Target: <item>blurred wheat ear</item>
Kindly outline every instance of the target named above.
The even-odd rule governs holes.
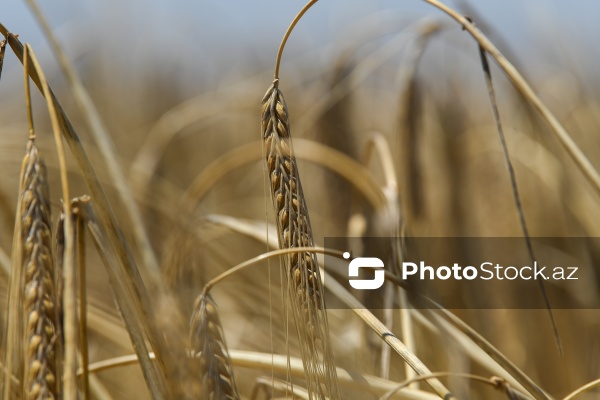
[[[236,400],[240,399],[236,385],[223,331],[216,304],[209,294],[202,293],[196,301],[191,321],[190,336],[194,360],[197,364],[197,368],[201,379],[200,398],[208,400]]]
[[[57,300],[55,290],[51,232],[50,197],[45,165],[33,141],[30,139],[24,163],[25,168],[22,183],[22,197],[20,210],[22,250],[22,264],[25,275],[24,308],[26,319],[25,342],[25,363],[24,386],[26,399],[51,398],[59,398],[59,380],[61,376],[56,350],[60,342],[57,332]]]

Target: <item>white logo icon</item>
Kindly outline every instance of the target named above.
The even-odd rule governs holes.
[[[361,290],[372,290],[380,288],[383,284],[385,279],[384,264],[381,259],[372,257],[360,257],[352,260],[349,264],[349,277],[359,277],[359,268],[370,268],[375,269],[374,272],[375,275],[373,279],[367,279],[363,280],[357,279],[350,279],[349,282],[353,288]],[[346,252],[342,255],[346,259],[350,259],[350,253]]]

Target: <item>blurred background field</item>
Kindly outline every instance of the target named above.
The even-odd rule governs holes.
[[[355,233],[390,235],[398,230],[413,236],[521,236],[521,232],[475,42],[458,24],[422,1],[321,0],[299,23],[284,53],[280,78],[291,116],[292,134],[296,143],[300,172],[317,244],[325,237]],[[271,204],[265,189],[260,147],[260,101],[272,78],[277,47],[288,24],[303,4],[298,1],[84,1],[39,2],[51,25],[98,108],[114,142],[118,158],[144,216],[144,224],[168,280],[187,316],[203,284],[219,273],[266,250],[266,244],[223,227],[223,216],[259,224],[272,221]],[[476,24],[517,67],[596,167],[600,170],[600,48],[597,44],[600,4],[594,1],[456,1],[450,4],[473,18]],[[502,72],[492,65],[501,116],[532,236],[600,236],[600,196],[592,189],[534,109],[513,88]],[[600,312],[596,310],[555,310],[565,354],[558,354],[546,310],[460,310],[458,314],[557,399],[600,375]],[[253,267],[214,288],[230,349],[258,351],[295,354],[295,333],[288,336],[281,318],[278,263],[269,264],[273,281],[267,280],[267,264]],[[0,84],[0,249],[10,255],[19,171],[27,137],[27,127],[22,66],[8,49]],[[132,241],[132,227],[55,57],[25,4],[11,0],[0,13],[0,22],[34,49],[58,98],[76,127],[128,240]],[[323,166],[312,142],[322,143],[362,163],[368,142],[377,131],[392,155],[399,196],[396,210],[379,211],[347,181]],[[89,255],[90,348],[92,361],[131,353],[131,345],[111,298],[108,279],[91,245]],[[381,343],[345,310],[330,310],[330,322],[336,362],[341,366],[378,376]],[[496,374],[450,339],[436,335],[433,325],[415,314],[416,352],[433,371],[471,372],[486,376]],[[38,142],[49,168],[55,218],[60,207],[58,163],[44,102],[36,91],[34,101]],[[146,398],[140,369],[131,366],[97,375],[113,398]],[[449,386],[462,399],[502,399],[507,395],[459,378],[449,378]],[[248,399],[259,371],[236,367],[236,377],[242,393]],[[230,170],[224,157],[246,146],[248,162]],[[385,175],[376,157],[366,168],[376,185],[385,186]],[[76,165],[69,160],[74,195],[87,193]],[[401,358],[392,355],[390,379],[399,382],[405,377]],[[598,293],[598,277],[590,271],[590,290]],[[344,398],[372,398],[347,390]],[[599,249],[590,248],[590,259],[597,260]],[[0,291],[6,293],[6,279],[3,275]],[[191,202],[182,198],[193,187]],[[599,395],[592,393],[579,398],[592,400]]]

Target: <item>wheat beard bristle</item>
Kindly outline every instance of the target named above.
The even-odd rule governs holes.
[[[240,396],[236,387],[233,373],[222,327],[216,305],[210,295],[201,294],[196,301],[191,320],[191,343],[194,359],[198,360],[201,379],[201,399],[210,400],[239,400]]]
[[[313,247],[314,242],[307,208],[292,147],[288,112],[283,95],[275,82],[267,91],[262,101],[262,137],[264,144],[267,169],[269,175],[270,187],[275,213],[280,248]],[[285,259],[293,313],[298,332],[307,385],[311,398],[313,394],[320,398],[329,397],[333,399],[339,398],[337,379],[329,337],[328,325],[323,296],[323,289],[315,253],[305,252],[292,254]]]
[[[23,190],[20,214],[22,219],[21,231],[23,263],[25,275],[25,284],[24,307],[26,319],[25,342],[25,369],[24,386],[26,399],[54,399],[59,397],[57,380],[60,376],[57,367],[56,347],[58,340],[56,333],[56,316],[54,278],[54,270],[51,246],[50,201],[49,190],[45,166],[34,143],[29,140],[22,183]]]

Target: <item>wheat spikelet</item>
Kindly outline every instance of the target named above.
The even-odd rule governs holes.
[[[278,82],[276,79],[264,96],[262,102],[262,138],[264,143],[266,162],[275,214],[280,248],[309,247],[314,245],[308,212],[298,173],[296,160],[293,152],[290,131],[289,116],[283,95],[278,88]],[[300,343],[301,351],[309,393],[320,399],[327,397],[335,399],[339,398],[339,392],[329,337],[328,325],[323,298],[323,289],[315,253],[304,252],[299,254],[295,253],[286,258],[286,265],[291,302]]]
[[[56,326],[57,320],[53,262],[51,246],[50,199],[45,166],[33,141],[30,139],[24,163],[25,167],[22,184],[23,189],[20,212],[21,218],[22,262],[25,278],[24,308],[26,317],[25,340],[25,372],[24,381],[25,395],[27,399],[50,399],[59,398],[59,375],[56,351],[58,341]]]
[[[199,360],[199,370],[201,378],[201,399],[210,400],[239,400],[240,398],[235,382],[223,331],[215,302],[210,295],[203,293],[197,298],[191,320],[191,346],[194,358]]]

